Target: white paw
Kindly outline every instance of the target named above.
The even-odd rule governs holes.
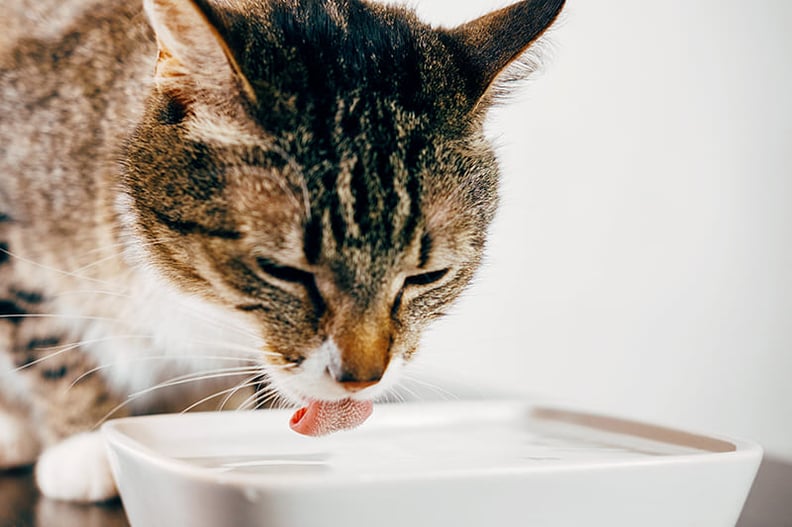
[[[32,464],[35,460],[39,451],[39,445],[34,432],[25,418],[0,410],[0,469],[14,468]]]
[[[117,491],[106,454],[104,440],[98,432],[89,432],[75,435],[45,450],[40,457],[36,467],[36,478],[40,489],[44,495],[50,498],[61,500],[83,502],[100,502],[116,497]]]

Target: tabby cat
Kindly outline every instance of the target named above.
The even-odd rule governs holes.
[[[309,405],[292,424],[299,432],[320,433],[329,412],[346,427],[365,420],[372,400],[390,391],[415,352],[423,328],[443,313],[471,280],[480,260],[497,199],[498,172],[495,156],[482,131],[485,115],[508,80],[530,68],[524,53],[556,18],[564,0],[526,0],[450,30],[430,27],[404,8],[356,0],[141,0],[2,0],[0,48],[0,469],[37,462],[36,477],[43,494],[60,499],[90,501],[108,499],[116,492],[96,427],[107,417],[182,410],[202,405],[254,407],[273,397]]]

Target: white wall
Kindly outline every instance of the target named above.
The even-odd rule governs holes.
[[[464,380],[549,397],[588,408],[758,440],[772,454],[792,459],[792,30],[792,3],[787,0],[643,0],[569,0],[563,24],[553,33],[554,57],[515,103],[493,114],[492,129],[502,147],[504,204],[492,237],[489,264],[455,314],[427,337],[423,357],[426,367]],[[488,0],[421,0],[413,3],[426,18],[438,23],[457,23],[505,3]]]

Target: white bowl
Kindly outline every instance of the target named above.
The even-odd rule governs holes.
[[[576,412],[534,407],[525,402],[491,400],[379,405],[371,419],[357,430],[322,438],[301,437],[288,428],[288,411],[233,412],[142,417],[114,420],[103,427],[116,480],[132,527],[327,527],[438,527],[551,526],[732,527],[736,523],[762,456],[758,445]]]

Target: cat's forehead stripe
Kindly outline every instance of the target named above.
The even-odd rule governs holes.
[[[375,156],[374,166],[365,166],[362,160],[356,159],[342,163],[335,177],[330,176],[325,179],[327,197],[324,204],[328,221],[324,226],[325,235],[333,237],[334,245],[341,247],[352,247],[369,246],[373,250],[383,250],[389,247],[399,249],[405,247],[414,237],[420,214],[420,182],[417,174],[412,173],[402,164],[386,153],[380,153],[379,157],[388,159],[382,162]]]
[[[433,242],[431,235],[426,231],[422,236],[420,242],[419,261],[418,268],[424,268],[428,264],[432,250]]]
[[[361,229],[356,219],[358,201],[353,194],[352,187],[353,169],[357,163],[357,158],[343,160],[339,168],[335,191],[338,197],[338,205],[341,218],[346,226],[346,234],[354,238],[360,238],[361,234]]]

